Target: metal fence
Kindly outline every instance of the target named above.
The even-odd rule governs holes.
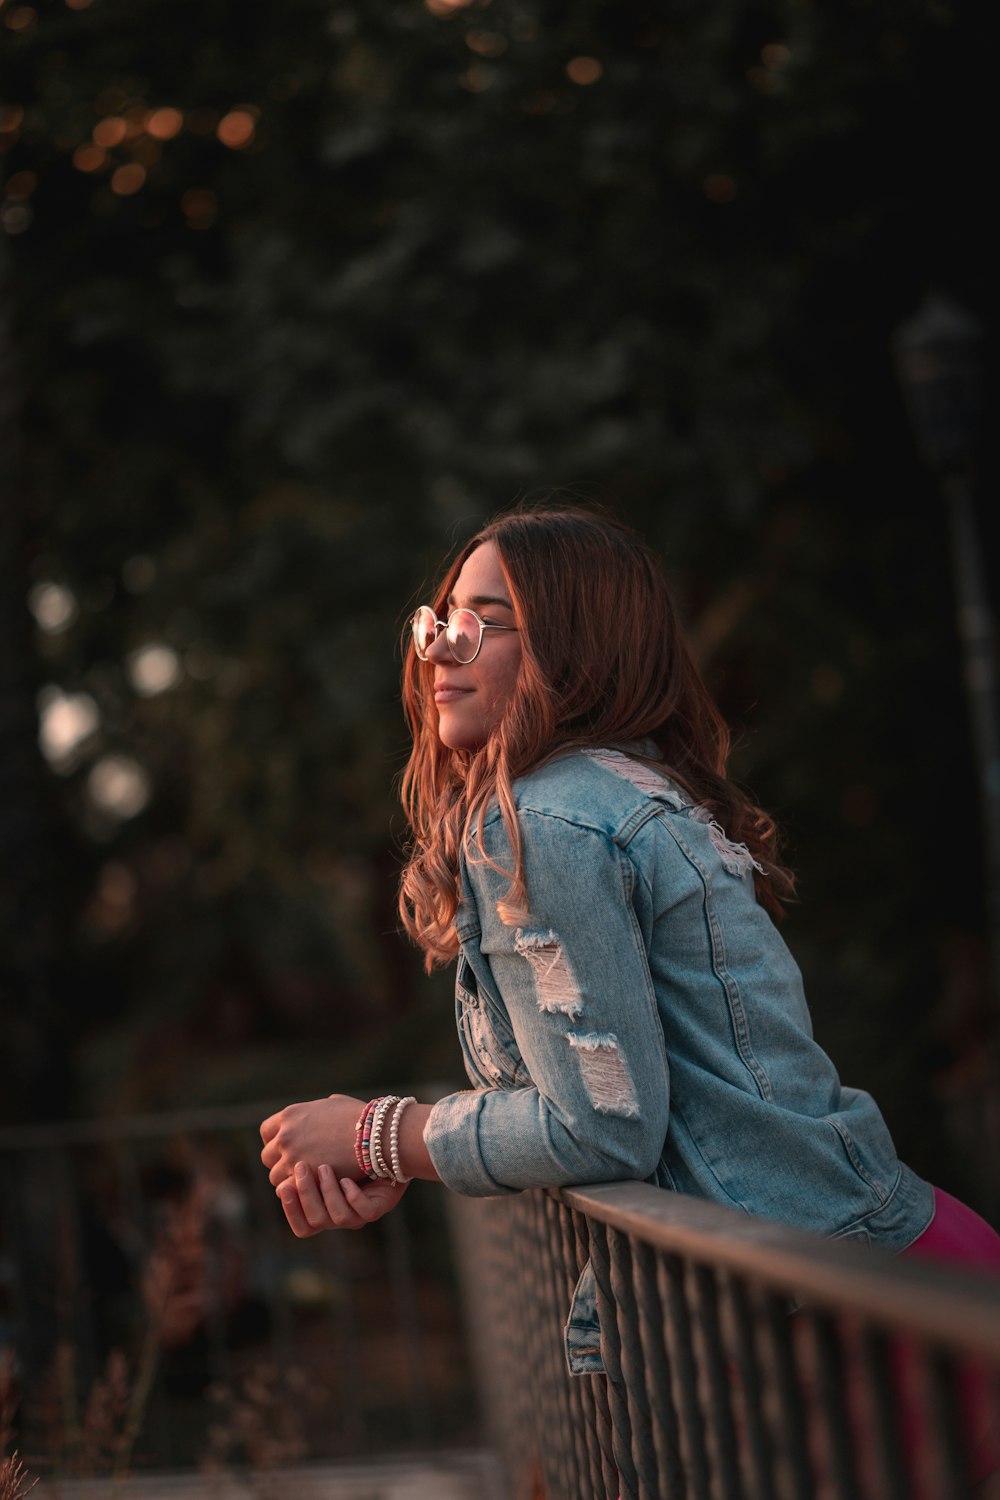
[[[38,1472],[72,1475],[135,1467],[246,1466],[268,1469],[309,1459],[340,1459],[475,1444],[479,1431],[441,1190],[416,1183],[394,1213],[359,1234],[325,1234],[297,1241],[286,1224],[260,1161],[259,1122],[275,1107],[264,1103],[98,1123],[10,1129],[0,1132],[0,1427]]]
[[[809,1235],[642,1184],[613,1184],[481,1201],[455,1200],[453,1211],[478,1377],[515,1500],[814,1500],[970,1500],[1000,1441],[1000,1282]],[[588,1256],[596,1272],[605,1376],[568,1376],[561,1342],[571,1294]]]

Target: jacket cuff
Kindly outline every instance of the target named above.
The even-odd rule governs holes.
[[[479,1135],[481,1113],[486,1099],[493,1093],[502,1091],[486,1089],[446,1096],[433,1105],[424,1129],[424,1142],[440,1179],[451,1191],[470,1196],[493,1196],[508,1195],[519,1190],[498,1183],[489,1173],[484,1164]]]

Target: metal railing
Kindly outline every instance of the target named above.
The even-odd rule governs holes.
[[[487,1200],[454,1200],[453,1215],[479,1382],[514,1500],[862,1500],[970,1500],[1000,1443],[1000,1281],[854,1245],[833,1242],[642,1184],[621,1183]],[[576,1280],[589,1257],[596,1276],[605,1375],[569,1377],[563,1347],[563,1330]]]
[[[442,1192],[416,1184],[393,1213],[360,1234],[325,1234],[299,1241],[290,1232],[260,1162],[259,1122],[276,1107],[265,1103],[87,1123],[0,1130],[0,1424],[38,1473],[87,1474],[113,1467],[179,1468],[211,1462],[262,1469],[299,1462],[474,1445],[479,1435]]]

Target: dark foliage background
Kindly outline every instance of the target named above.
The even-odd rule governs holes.
[[[0,8],[3,277],[0,377],[4,494],[0,533],[0,882],[4,1027],[0,1105],[7,1120],[271,1097],[456,1073],[447,978],[427,982],[396,932],[394,893],[403,830],[391,787],[406,754],[396,694],[401,625],[443,552],[515,497],[564,487],[613,505],[665,555],[708,677],[740,734],[734,771],[785,823],[803,897],[787,924],[823,1037],[850,1082],[874,1088],[912,1165],[972,1197],[985,1166],[968,1111],[988,1085],[979,819],[954,626],[945,513],[933,477],[919,466],[891,368],[891,331],[936,287],[985,315],[984,49],[958,0],[718,0],[702,3],[385,0],[64,0]]]

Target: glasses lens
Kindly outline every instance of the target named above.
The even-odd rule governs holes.
[[[434,612],[429,606],[421,606],[416,610],[412,623],[412,629],[414,642],[417,655],[422,659],[426,659],[427,654],[436,636],[436,617]]]
[[[474,659],[479,649],[482,634],[479,620],[473,612],[461,609],[454,612],[449,619],[447,631],[447,640],[454,659],[460,663],[468,663]]]

